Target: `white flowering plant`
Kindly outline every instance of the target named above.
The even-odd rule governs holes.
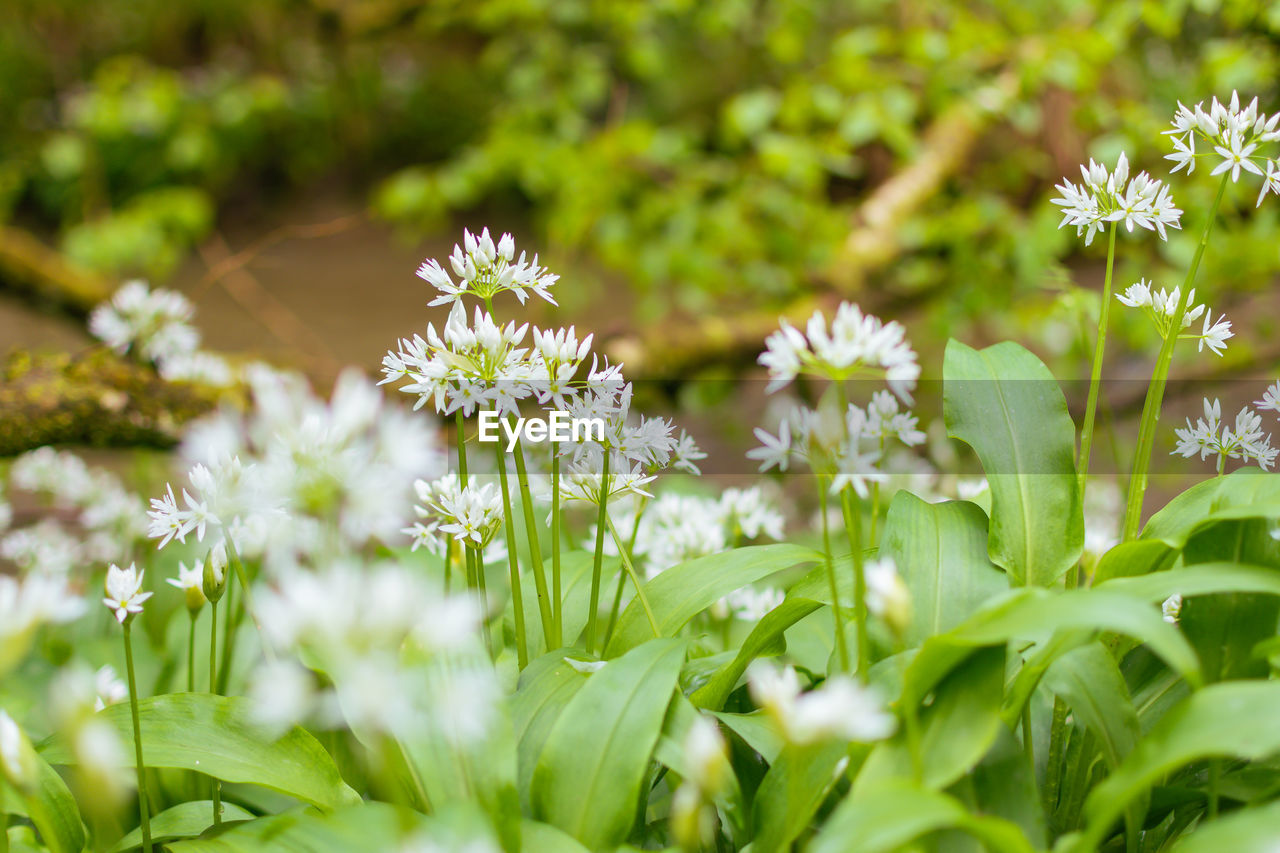
[[[622,851],[626,849],[1124,851],[1267,849],[1279,821],[1280,687],[1280,488],[1266,416],[1280,411],[1280,381],[1226,421],[1218,397],[1167,436],[1157,428],[1177,341],[1191,338],[1221,356],[1232,326],[1195,301],[1196,273],[1225,191],[1245,173],[1273,191],[1275,122],[1235,98],[1177,112],[1174,171],[1214,156],[1220,188],[1183,284],[1158,290],[1144,279],[1114,297],[1151,318],[1160,341],[1124,496],[1108,476],[1087,473],[1101,388],[1118,229],[1163,239],[1184,223],[1167,183],[1090,161],[1080,186],[1064,180],[1058,205],[1086,245],[1107,232],[1107,270],[1088,395],[1078,425],[1056,378],[1032,352],[1010,341],[979,350],[951,340],[941,365],[943,426],[982,466],[980,481],[942,470],[929,428],[911,409],[925,370],[903,327],[846,303],[795,326],[783,318],[759,355],[773,405],[747,456],[760,472],[728,489],[697,481],[708,454],[671,418],[640,413],[633,384],[572,327],[540,330],[517,317],[531,295],[551,303],[558,277],[485,229],[419,269],[448,320],[402,340],[383,359],[383,389],[353,370],[324,399],[299,376],[256,363],[218,377],[243,385],[249,406],[229,406],[191,425],[178,452],[182,476],[156,488],[149,507],[118,478],[65,451],[39,447],[8,464],[0,525],[0,802],[7,850]],[[149,361],[162,374],[197,349],[188,303],[131,283],[91,321],[106,345]],[[1158,434],[1182,460],[1214,461],[1214,474],[1151,512],[1145,489]],[[556,442],[513,427],[527,417],[559,414],[597,426]],[[486,440],[487,418],[505,425],[507,440]],[[391,388],[408,395],[415,412],[390,402]]]

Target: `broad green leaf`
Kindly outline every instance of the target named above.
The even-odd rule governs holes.
[[[973,816],[955,799],[949,795],[920,788],[904,782],[894,782],[843,800],[808,847],[806,853],[890,853],[929,833],[944,829],[955,828],[973,835],[986,845],[986,849],[1003,853],[1030,853],[1033,849],[1016,825],[999,818]]]
[[[1075,429],[1058,383],[1041,361],[1023,347],[1009,341],[978,351],[951,339],[947,345],[944,362],[944,412],[948,434],[972,446],[982,463],[992,495],[989,553],[992,561],[1007,571],[1014,586],[1051,586],[1078,561],[1084,541],[1081,502],[1074,461]]]
[[[634,649],[590,676],[563,710],[547,738],[532,779],[532,800],[535,816],[559,828],[593,850],[617,844],[626,838],[635,818],[649,764],[684,658],[684,642],[672,640],[653,640]]]
[[[1093,850],[1105,837],[1110,828],[1128,804],[1146,791],[1166,774],[1190,762],[1215,757],[1232,757],[1255,761],[1280,751],[1280,727],[1277,723],[1276,709],[1280,707],[1280,681],[1243,681],[1214,684],[1197,691],[1167,713],[1137,745],[1120,767],[1092,791],[1085,804],[1086,828],[1074,849]]]
[[[1149,519],[1141,535],[1141,539],[1161,541],[1179,550],[1196,531],[1222,520],[1249,518],[1280,518],[1280,474],[1262,472],[1255,468],[1243,468],[1225,476],[1201,482],[1176,497]]]
[[[1173,853],[1262,853],[1275,853],[1280,824],[1280,801],[1274,801],[1267,804],[1239,811],[1213,821],[1201,824],[1194,832],[1181,838],[1172,848]]]
[[[752,848],[764,851],[784,850],[805,829],[833,786],[850,756],[850,745],[842,741],[827,741],[809,744],[786,744],[772,763],[755,796],[754,820],[756,833]]]
[[[37,754],[23,734],[20,748],[28,760],[33,775],[30,787],[24,790],[9,786],[0,773],[0,798],[9,813],[22,815],[30,819],[44,844],[53,853],[80,853],[86,845],[86,834],[75,799],[63,780],[43,756]]]
[[[1137,717],[1123,677],[1113,657],[1098,641],[1069,652],[1058,658],[1048,670],[1045,681],[1050,690],[1066,702],[1077,720],[1094,733],[1110,766],[1116,768],[1133,748],[1140,735]]]
[[[1280,571],[1267,567],[1225,562],[1197,563],[1196,564],[1153,573],[1145,576],[1116,578],[1099,585],[1094,589],[1118,592],[1151,602],[1161,602],[1176,593],[1186,598],[1217,593],[1241,592],[1258,593],[1280,596]]]
[[[1017,825],[1037,850],[1047,846],[1047,825],[1040,791],[1030,770],[1021,743],[1007,727],[998,729],[996,740],[991,749],[975,769],[949,788],[947,792],[962,800],[971,812],[989,815],[1007,820]]]
[[[545,823],[525,819],[522,823],[523,853],[588,853],[588,849],[570,836],[555,827]]]
[[[212,800],[198,800],[178,804],[152,817],[150,821],[152,840],[158,844],[198,836],[212,825]],[[255,815],[232,803],[221,803],[223,824],[255,819]],[[112,849],[112,853],[124,853],[141,847],[143,843],[141,829],[137,828],[120,840]]]
[[[331,757],[312,735],[297,726],[278,737],[253,719],[251,702],[245,698],[183,693],[151,697],[138,702],[146,765],[193,770],[225,781],[250,783],[276,790],[327,810],[358,801],[360,796],[343,782]],[[99,712],[99,716],[116,728],[132,767],[133,739],[129,703],[120,703]],[[67,744],[57,737],[42,745],[43,756],[53,765],[72,764],[74,759]]]
[[[766,614],[753,628],[738,650],[733,660],[721,668],[701,687],[690,696],[691,701],[698,707],[714,710],[721,708],[752,661],[770,649],[775,648],[783,641],[786,630],[822,606],[818,601],[789,594],[783,603]]]
[[[949,630],[962,622],[991,597],[1008,589],[1008,577],[992,564],[987,555],[988,519],[975,504],[957,500],[932,505],[902,489],[895,495],[889,507],[880,548],[881,555],[892,557],[911,595],[912,617],[905,639],[908,647],[917,646],[929,637]]]
[[[762,712],[743,714],[724,712],[710,712],[736,734],[768,764],[773,764],[785,744],[775,724]]]
[[[1276,636],[1280,609],[1280,598],[1243,591],[1193,597],[1183,603],[1180,619],[1181,628],[1200,656],[1207,679],[1214,681],[1267,676],[1270,670],[1268,662],[1252,653],[1259,642]],[[1253,518],[1220,521],[1199,529],[1189,537],[1183,550],[1183,563],[1187,565],[1223,560],[1270,567],[1280,576],[1280,544],[1269,534],[1269,521]]]
[[[566,662],[563,652],[555,652],[532,661],[521,674],[516,692],[508,701],[518,749],[518,788],[525,810],[531,809],[530,792],[534,771],[547,738],[565,707],[587,681],[588,676],[576,670]]]
[[[805,562],[821,561],[822,555],[810,548],[789,544],[776,544],[744,547],[691,560],[668,569],[644,584],[644,588],[662,637],[672,637],[691,619],[729,593],[777,572]],[[654,637],[639,598],[632,600],[622,614],[605,655],[606,659],[616,657]]]
[[[920,751],[922,784],[936,790],[949,786],[975,767],[989,751],[1003,725],[1000,710],[1005,669],[1005,648],[993,647],[976,652],[937,685],[932,703],[920,712]],[[906,730],[901,730],[890,740],[875,747],[856,778],[854,786],[855,795],[883,784],[892,779],[912,779],[914,771]]]
[[[1198,660],[1193,650],[1178,630],[1163,620],[1158,610],[1145,600],[1103,588],[1054,592],[1031,588],[1015,589],[985,606],[957,628],[927,640],[908,666],[904,680],[903,701],[921,702],[938,682],[969,656],[976,647],[1003,644],[1014,638],[1045,637],[1059,631],[1109,631],[1130,636],[1143,642],[1172,668],[1194,685],[1202,682]],[[1071,643],[1058,644],[1057,650],[1063,652],[1072,647]],[[1041,667],[1046,666],[1051,660],[1042,660]]]
[[[1141,576],[1169,568],[1177,556],[1176,550],[1162,541],[1140,539],[1118,544],[1103,554],[1094,570],[1093,585],[1095,586],[1114,578]]]
[[[264,853],[268,851],[306,851],[310,853],[348,853],[367,850],[372,851],[396,850],[407,840],[438,821],[424,817],[420,814],[379,802],[366,802],[323,813],[300,809],[209,829],[201,837],[173,842],[165,845],[171,853]],[[470,840],[464,836],[457,841]]]

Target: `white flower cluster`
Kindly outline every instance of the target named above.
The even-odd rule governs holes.
[[[1179,103],[1171,128],[1163,133],[1172,136],[1175,152],[1165,157],[1175,163],[1173,173],[1186,167],[1188,175],[1194,171],[1196,157],[1215,156],[1220,160],[1211,174],[1216,175],[1229,172],[1232,182],[1237,182],[1242,170],[1262,177],[1262,185],[1257,201],[1258,207],[1268,191],[1280,194],[1280,164],[1274,156],[1267,156],[1265,146],[1280,140],[1280,113],[1269,116],[1258,111],[1258,98],[1254,98],[1247,107],[1241,109],[1238,93],[1233,91],[1230,102],[1225,106],[1215,97],[1207,111],[1200,102],[1193,109]],[[1197,151],[1197,137],[1213,151]]]
[[[871,742],[890,737],[896,729],[896,719],[886,711],[880,698],[872,688],[863,687],[844,675],[828,677],[818,689],[802,693],[798,676],[792,667],[779,668],[771,663],[757,661],[748,669],[748,682],[751,696],[777,724],[786,739],[793,743],[803,744],[826,740],[841,740],[859,742]]]
[[[671,567],[691,559],[725,551],[745,540],[753,540],[763,537],[779,541],[783,536],[784,518],[759,486],[746,489],[728,489],[718,498],[672,493],[665,493],[643,508],[637,525],[634,512],[621,511],[615,514],[615,523],[623,535],[635,532],[633,553],[650,579]],[[605,547],[612,555],[617,553],[616,546],[609,542]],[[738,600],[745,608],[747,592]]]
[[[77,455],[47,447],[41,447],[17,457],[10,470],[8,488],[33,493],[48,501],[61,517],[44,517],[34,524],[11,530],[0,539],[0,557],[11,561],[24,570],[59,574],[78,566],[126,559],[134,542],[144,536],[145,528],[141,521],[142,499],[124,488],[117,477],[103,469],[91,468]],[[8,519],[0,518],[0,531],[8,526]]]
[[[1174,287],[1172,291],[1154,290],[1154,284],[1142,279],[1115,297],[1125,306],[1143,309],[1155,325],[1162,338],[1169,334],[1174,322],[1174,317],[1180,305],[1181,292],[1179,287]],[[1181,328],[1186,329],[1203,315],[1203,327],[1199,334],[1181,334],[1181,338],[1198,340],[1198,352],[1207,345],[1214,354],[1221,356],[1226,348],[1226,341],[1235,335],[1231,330],[1231,322],[1222,314],[1214,321],[1212,313],[1204,304],[1195,305],[1195,289],[1191,288],[1187,298],[1187,307],[1182,316]]]
[[[162,377],[171,381],[191,381],[219,387],[230,386],[235,380],[232,369],[221,357],[199,349],[200,334],[190,322],[195,310],[191,302],[179,292],[163,289],[151,290],[145,282],[133,279],[117,289],[110,300],[94,309],[89,318],[89,329],[93,335],[119,353],[131,352],[138,358],[155,364]]]
[[[1261,417],[1247,406],[1242,407],[1237,415],[1233,426],[1225,426],[1222,421],[1220,403],[1216,398],[1211,404],[1207,398],[1203,400],[1204,414],[1193,427],[1188,417],[1186,429],[1176,428],[1175,432],[1178,440],[1176,449],[1172,453],[1188,458],[1198,454],[1202,461],[1212,455],[1217,457],[1220,472],[1227,458],[1256,461],[1261,468],[1267,469],[1273,464],[1280,449],[1271,447],[1271,437],[1262,430]]]
[[[277,728],[307,722],[334,727],[348,725],[356,731],[420,737],[428,728],[462,744],[485,736],[502,700],[497,678],[478,645],[480,611],[472,598],[440,595],[423,577],[395,564],[372,564],[353,559],[334,561],[318,572],[295,570],[282,575],[260,598],[259,617],[274,648],[297,654],[325,678],[319,680],[297,663],[283,658],[263,666],[256,675],[250,692],[262,721]]]
[[[863,313],[857,305],[842,301],[828,330],[826,317],[817,310],[808,322],[804,334],[783,319],[778,330],[766,339],[766,350],[758,359],[760,364],[768,369],[771,382],[766,390],[770,393],[786,386],[799,375],[805,374],[836,380],[863,378],[883,378],[895,395],[908,403],[920,373],[915,352],[905,340],[905,329],[895,321],[885,323],[875,316]]]
[[[318,562],[363,548],[370,540],[391,541],[405,525],[404,512],[416,478],[438,474],[444,463],[433,432],[410,414],[385,404],[377,387],[353,370],[340,375],[329,402],[316,398],[302,378],[258,366],[246,372],[254,404],[248,415],[226,410],[194,424],[183,445],[183,455],[192,464],[180,506],[171,485],[163,497],[151,500],[149,535],[162,546],[192,534],[212,550],[230,538],[242,553],[267,555],[267,567]]]
[[[441,295],[430,302],[431,306],[458,302],[466,294],[488,301],[500,293],[510,291],[524,305],[530,292],[556,305],[548,290],[559,278],[539,265],[537,254],[528,262],[524,253],[515,261],[515,243],[508,232],[495,243],[486,227],[479,236],[464,230],[463,246],[456,245],[448,261],[459,282],[455,283],[447,271],[434,259],[426,259],[416,273],[440,291]]]
[[[762,446],[748,451],[747,456],[761,462],[761,472],[775,467],[785,472],[793,460],[804,461],[813,471],[832,474],[831,492],[836,495],[846,486],[852,486],[860,496],[867,497],[869,483],[883,483],[888,476],[876,468],[888,441],[895,440],[908,447],[921,445],[927,436],[917,427],[917,418],[908,411],[901,411],[896,398],[887,392],[878,391],[866,409],[850,404],[842,417],[830,406],[814,410],[799,406],[789,408],[776,437],[758,427],[754,432]]]
[[[1105,167],[1091,159],[1088,167],[1081,165],[1082,181],[1078,186],[1067,179],[1055,187],[1061,195],[1051,201],[1062,208],[1063,218],[1059,228],[1069,225],[1077,227],[1077,236],[1083,235],[1088,247],[1098,231],[1105,229],[1107,223],[1123,223],[1131,233],[1136,226],[1157,232],[1162,240],[1167,238],[1166,228],[1180,228],[1181,210],[1175,207],[1168,186],[1142,172],[1130,179],[1127,156],[1122,152],[1113,171],[1109,172]]]
[[[463,546],[482,549],[489,545],[500,530],[504,520],[502,503],[497,484],[491,482],[480,485],[475,476],[471,476],[466,486],[461,485],[457,474],[449,473],[433,481],[417,480],[414,485],[419,502],[414,509],[420,521],[402,531],[413,536],[413,550],[423,545],[435,553],[443,553],[438,534],[446,534]]]

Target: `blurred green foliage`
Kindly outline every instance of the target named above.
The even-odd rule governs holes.
[[[1054,183],[1090,156],[1112,160],[1124,148],[1138,167],[1164,173],[1162,131],[1175,104],[1241,89],[1280,110],[1280,7],[1244,0],[990,0],[974,3],[703,0],[362,0],[205,0],[179,4],[147,0],[10,0],[0,11],[0,109],[14,119],[0,128],[0,213],[55,231],[73,258],[103,271],[164,276],[220,216],[310,185],[337,185],[367,194],[375,212],[417,235],[480,211],[533,225],[548,251],[613,273],[634,287],[639,318],[753,306],[778,307],[802,292],[825,287],[858,206],[881,182],[925,154],[921,132],[952,105],[973,101],[1001,72],[1015,75],[1019,89],[956,174],[898,227],[899,258],[866,280],[870,303],[913,304],[946,292],[946,309],[924,313],[929,329],[1001,337],[1034,326],[1053,355],[1075,350],[1080,311],[1092,311],[1089,298],[1025,299],[1067,287],[1066,258],[1085,284],[1098,255],[1061,230],[1047,201]],[[1232,211],[1205,284],[1228,279],[1236,291],[1264,287],[1280,267],[1271,208]],[[1126,241],[1119,273],[1158,277],[1192,251],[1185,234],[1164,243]],[[1210,191],[1196,176],[1173,184],[1192,230]]]

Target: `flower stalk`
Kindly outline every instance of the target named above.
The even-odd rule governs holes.
[[[150,822],[148,793],[147,791],[139,708],[137,696],[137,683],[131,643],[131,617],[123,622],[123,635],[133,734],[138,795],[142,836],[144,853],[152,853],[153,847]]]
[[[1086,487],[1100,386],[1102,367],[1104,359],[1109,319],[1117,228],[1115,223],[1110,223],[1107,258],[1100,312],[1085,413],[1081,431],[1078,466],[1079,492],[1083,495]]]
[[[590,654],[595,651],[601,579],[603,559],[604,536],[608,522],[607,505],[610,486],[610,455],[607,449],[602,455],[602,467],[599,487],[596,538],[593,557],[593,565],[586,633],[586,649]]]
[[[501,445],[495,443],[494,448],[503,504],[512,600],[518,665],[522,671],[528,664],[527,636],[522,592],[515,543],[514,517],[510,499],[505,457],[505,453]],[[544,622],[544,634],[547,627]]]
[[[839,656],[841,671],[847,672],[851,666],[840,605],[838,586],[831,548],[828,515],[828,503],[826,479],[819,475],[816,479],[819,493],[819,509],[821,520],[823,548],[834,617],[836,645]]]
[[[858,498],[852,486],[846,486],[841,492],[842,513],[850,548],[854,580],[854,609],[857,651],[857,678],[863,685],[869,683],[870,649],[867,627],[868,611],[866,599],[866,578],[860,514],[857,505]]]
[[[523,441],[517,441],[514,452],[517,477],[527,537],[539,608],[547,649],[559,648],[563,643],[557,629],[550,599],[535,518],[533,502],[523,449]]]
[[[1126,503],[1122,539],[1127,542],[1136,538],[1140,527],[1142,511],[1156,427],[1176,343],[1181,333],[1183,316],[1188,306],[1192,287],[1230,177],[1229,173],[1223,175],[1180,294],[1178,305],[1172,316],[1157,359],[1143,409],[1138,440]]]

